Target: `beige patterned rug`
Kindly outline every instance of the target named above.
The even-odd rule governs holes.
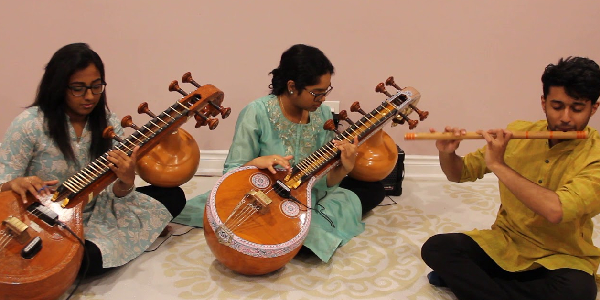
[[[497,184],[493,179],[479,183],[455,184],[439,179],[422,179],[406,178],[403,184],[403,195],[396,197],[391,197],[365,217],[366,231],[338,250],[330,262],[326,264],[311,256],[300,256],[295,258],[282,269],[268,275],[249,277],[235,274],[217,262],[205,242],[202,229],[177,226],[172,237],[156,241],[150,251],[129,264],[101,277],[86,279],[71,299],[101,300],[116,299],[456,299],[448,289],[434,287],[428,284],[426,275],[430,270],[420,258],[420,248],[429,236],[439,233],[462,231],[478,228],[487,228],[491,225],[499,203]],[[207,191],[217,179],[216,177],[196,177],[182,187],[189,197]],[[598,246],[600,240],[596,230],[594,238]]]

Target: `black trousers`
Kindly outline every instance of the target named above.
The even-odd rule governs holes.
[[[159,201],[166,207],[173,217],[179,215],[185,206],[186,200],[183,190],[179,187],[175,187],[167,188],[150,185],[149,186],[137,187],[136,191],[147,195]],[[79,272],[81,276],[84,271],[85,271],[87,266],[86,276],[94,276],[102,274],[114,268],[102,268],[103,262],[101,253],[98,247],[92,242],[88,240],[85,240],[85,252],[83,261]],[[89,259],[89,265],[87,260],[87,259]]]
[[[559,299],[596,299],[597,289],[594,276],[582,271],[571,269],[565,269],[549,270],[542,267],[531,271],[515,272],[508,272],[499,267],[479,246],[470,236],[460,233],[434,235],[426,241],[421,250],[421,255],[426,264],[434,270],[446,283],[458,299],[475,299],[479,300],[490,299],[542,299],[546,300]]]
[[[370,182],[360,181],[349,176],[346,176],[342,181],[339,186],[343,188],[347,189],[355,193],[359,198],[361,202],[362,206],[362,213],[363,215],[370,211],[384,200],[386,194],[384,186],[381,181],[374,182]]]

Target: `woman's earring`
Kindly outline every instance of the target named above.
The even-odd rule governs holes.
[[[293,94],[293,91],[291,90],[288,91],[290,92],[288,93]]]

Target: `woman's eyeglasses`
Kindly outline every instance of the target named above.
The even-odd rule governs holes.
[[[306,90],[314,97],[313,101],[316,102],[322,102],[324,97],[325,97],[333,90],[333,86],[330,85],[326,91],[321,93],[315,93],[309,90]]]
[[[72,95],[76,97],[84,96],[87,92],[88,89],[90,89],[93,95],[99,95],[103,93],[105,89],[106,83],[101,83],[99,84],[95,84],[90,86],[80,85],[70,85],[69,84],[68,89],[70,89]]]

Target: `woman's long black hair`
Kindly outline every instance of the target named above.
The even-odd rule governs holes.
[[[44,116],[44,121],[48,128],[50,137],[63,154],[66,160],[75,161],[75,155],[70,143],[69,128],[69,119],[66,113],[67,106],[66,101],[66,95],[70,78],[75,72],[86,69],[90,64],[94,64],[100,73],[102,82],[105,83],[105,74],[104,65],[99,55],[84,43],[75,43],[67,45],[56,51],[45,68],[45,72],[40,83],[35,100],[31,106],[38,106]],[[91,131],[91,144],[89,152],[92,159],[97,158],[110,149],[112,143],[110,139],[102,138],[102,132],[107,126],[107,114],[108,108],[106,98],[106,92],[104,92],[95,108],[87,117],[87,123]]]

